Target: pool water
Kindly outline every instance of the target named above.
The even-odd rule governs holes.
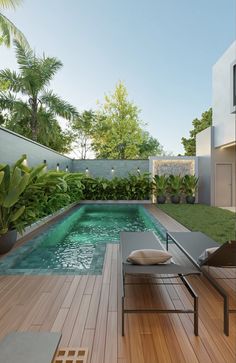
[[[28,274],[53,273],[72,273],[82,274],[86,273],[97,274],[101,274],[103,265],[105,252],[107,243],[118,243],[120,231],[154,231],[161,241],[163,240],[165,232],[164,228],[147,212],[143,206],[135,205],[84,205],[59,222],[55,224],[48,230],[38,237],[28,242],[23,246],[15,250],[0,262],[0,273],[3,269],[11,273],[15,272]]]

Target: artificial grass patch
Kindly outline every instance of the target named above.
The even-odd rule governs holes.
[[[159,203],[158,208],[159,208],[182,224],[187,228],[192,231],[200,231],[204,233],[216,241],[223,243],[228,240],[236,240],[236,214],[232,212],[215,207],[205,205],[197,204],[193,205],[187,204],[181,204],[177,205],[171,204],[166,204],[160,205]]]

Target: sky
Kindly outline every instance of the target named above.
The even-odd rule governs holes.
[[[177,154],[184,152],[181,143],[181,137],[188,137],[194,118],[198,117],[212,105],[212,66],[236,38],[236,0],[104,0],[24,0],[22,6],[14,10],[4,12],[26,36],[32,48],[40,55],[54,56],[60,59],[64,65],[51,84],[51,88],[59,95],[77,107],[79,111],[97,107],[97,101],[103,102],[104,95],[114,91],[116,83],[120,80],[124,82],[127,88],[129,97],[141,110],[140,116],[150,134],[159,140],[166,151]],[[0,46],[0,69],[6,68],[17,69],[13,48],[9,50]]]

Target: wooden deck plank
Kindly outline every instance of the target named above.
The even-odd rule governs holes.
[[[61,308],[58,313],[55,320],[53,325],[51,329],[52,332],[58,332],[62,331],[63,326],[65,322],[66,318],[68,314],[69,308]]]
[[[88,362],[86,363],[90,363],[91,362],[91,358],[93,347],[93,343],[94,339],[95,331],[94,329],[85,329],[83,333],[82,341],[81,346],[83,347],[87,347],[88,349]]]
[[[193,331],[193,314],[158,314],[125,314],[125,336],[121,337],[121,300],[120,265],[118,261],[118,245],[112,244],[107,246],[105,260],[102,275],[92,276],[0,276],[0,339],[11,331],[44,330],[62,332],[62,338],[60,346],[72,345],[88,347],[89,351],[89,363],[193,363],[234,363],[236,355],[236,315],[230,314],[230,336],[226,337],[223,333],[222,308],[222,299],[204,277],[188,279],[199,295],[199,337],[195,337]],[[156,306],[181,308],[192,305],[192,300],[188,293],[180,286],[156,287],[144,287],[127,286],[127,306],[132,307]],[[189,265],[189,261],[174,246],[170,245],[170,249],[177,261]],[[167,223],[172,230],[181,230],[181,225],[174,223],[163,214],[158,212],[163,222]],[[228,281],[225,286],[230,290],[232,307],[235,299],[235,292],[233,283]],[[224,271],[222,277],[234,276],[234,270]],[[216,275],[221,273],[217,270],[213,270]],[[149,209],[157,210],[153,206]],[[158,281],[163,281],[160,276]]]
[[[102,277],[100,276],[96,276],[96,278],[92,295],[88,313],[85,329],[94,329],[96,328],[97,316],[99,305],[100,297],[101,293]]]
[[[85,289],[88,277],[87,275],[81,277],[80,281],[73,299],[71,304],[64,324],[62,330],[62,334],[61,343],[60,341],[61,346],[68,346],[69,342],[70,341],[74,326],[79,310]]]
[[[69,290],[63,302],[62,307],[63,308],[70,308],[70,306],[73,300],[75,294],[78,287],[79,281],[80,283],[81,276],[75,276],[71,283]]]
[[[105,349],[105,354],[104,363],[108,363],[117,362],[117,314],[118,313],[109,311],[108,313],[107,328],[106,340]]]
[[[87,317],[88,312],[89,310],[89,306],[91,298],[91,295],[85,294],[84,294],[82,298],[77,317],[75,321],[73,329],[69,343],[70,346],[81,346],[81,343]]]

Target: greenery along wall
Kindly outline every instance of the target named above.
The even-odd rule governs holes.
[[[5,233],[9,230],[16,229],[20,232],[27,226],[40,219],[55,212],[71,203],[83,200],[149,200],[153,192],[158,196],[169,195],[180,196],[183,194],[193,196],[197,182],[197,178],[188,175],[188,179],[177,176],[161,176],[151,180],[150,173],[135,173],[122,178],[114,177],[110,180],[105,178],[94,178],[84,173],[73,173],[62,171],[47,171],[46,164],[41,164],[36,167],[31,168],[25,165],[26,155],[24,155],[12,166],[5,164],[0,164],[0,235]],[[164,190],[162,182],[166,180]],[[194,180],[189,180],[189,178],[195,178]],[[178,188],[176,192],[176,184]]]
[[[39,166],[31,168],[25,165],[26,155],[23,155],[12,167],[7,164],[0,164],[0,235],[5,233],[9,230],[16,229],[20,232],[26,227],[39,219],[55,212],[63,207],[68,205],[73,202],[78,202],[81,200],[119,200],[140,200],[149,199],[151,191],[151,183],[149,174],[130,175],[126,178],[114,178],[110,180],[103,178],[93,178],[85,174],[79,173],[71,173],[63,171],[47,171],[46,164],[40,164]]]

